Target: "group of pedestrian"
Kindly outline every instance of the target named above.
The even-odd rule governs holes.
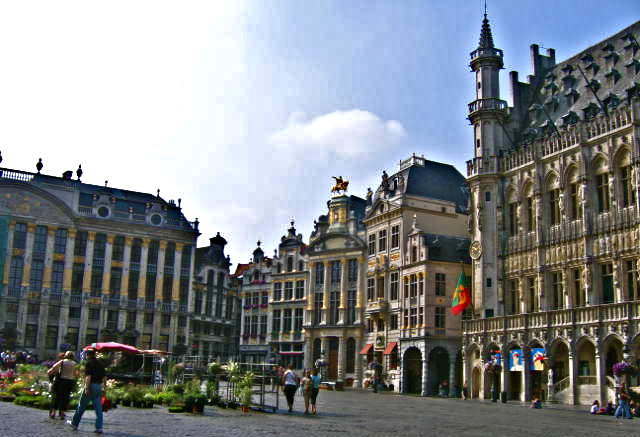
[[[321,381],[317,367],[312,370],[304,369],[301,380],[292,369],[292,365],[288,365],[286,371],[282,372],[281,382],[283,387],[283,391],[288,405],[288,412],[292,412],[296,391],[300,388],[302,392],[304,400],[305,408],[304,415],[312,414],[317,415],[317,398]],[[311,406],[311,412],[309,410]]]
[[[612,415],[619,419],[623,417],[627,419],[631,419],[634,417],[640,417],[640,408],[631,398],[626,388],[626,384],[622,382],[618,390],[618,404],[615,408],[612,401],[608,401],[606,406],[601,407],[598,400],[594,400],[589,413],[596,415]]]
[[[96,414],[95,433],[103,434],[103,420],[102,399],[105,388],[106,376],[105,367],[97,358],[95,350],[86,350],[86,363],[83,377],[84,387],[72,419],[66,422],[73,430],[77,430],[83,415],[90,403],[92,404]],[[53,401],[49,414],[50,419],[56,419],[56,409],[60,420],[66,419],[65,413],[69,403],[71,393],[74,387],[77,374],[77,366],[73,352],[69,351],[59,356],[59,360],[47,371],[51,382],[51,390]]]

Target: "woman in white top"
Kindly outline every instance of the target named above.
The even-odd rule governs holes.
[[[54,401],[49,414],[50,418],[55,418],[55,410],[57,409],[59,413],[59,419],[64,419],[66,410],[69,402],[71,391],[73,387],[76,365],[73,352],[68,351],[64,354],[64,358],[55,363],[48,372],[48,376],[57,375],[57,381],[53,384],[52,393],[54,396]]]
[[[294,397],[297,388],[298,382],[298,378],[292,369],[292,365],[289,364],[286,371],[283,376],[284,382],[284,393],[287,401],[288,407],[288,411],[292,412]]]

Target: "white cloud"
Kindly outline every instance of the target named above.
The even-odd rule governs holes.
[[[355,109],[347,111],[336,111],[316,117],[310,120],[302,113],[296,112],[291,114],[285,127],[269,135],[269,143],[285,151],[302,153],[313,152],[316,157],[332,157],[350,159],[362,157],[390,146],[394,146],[400,143],[406,136],[405,128],[396,120],[385,121],[373,113],[359,109]]]

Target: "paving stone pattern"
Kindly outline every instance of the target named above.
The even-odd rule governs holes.
[[[320,393],[319,405],[320,415],[308,417],[301,414],[303,403],[301,397],[296,397],[295,412],[291,414],[281,410],[276,414],[253,412],[247,414],[234,410],[206,407],[204,415],[172,414],[160,406],[149,410],[120,407],[105,414],[105,435],[127,437],[165,436],[169,437],[224,436],[292,436],[299,437],[347,435],[362,436],[371,435],[386,436],[394,434],[409,436],[543,436],[640,435],[640,419],[617,421],[613,418],[589,415],[584,409],[559,407],[534,410],[520,404],[494,404],[487,402],[405,396],[364,392],[324,392]],[[0,403],[0,437],[92,435],[95,416],[90,410],[85,415],[77,434],[65,426],[62,421],[48,419],[46,411]]]

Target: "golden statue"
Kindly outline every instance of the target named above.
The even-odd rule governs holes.
[[[343,180],[342,176],[338,176],[340,177],[331,177],[335,180],[335,184],[334,184],[331,189],[331,193],[335,193],[346,192],[349,184],[349,181]]]

